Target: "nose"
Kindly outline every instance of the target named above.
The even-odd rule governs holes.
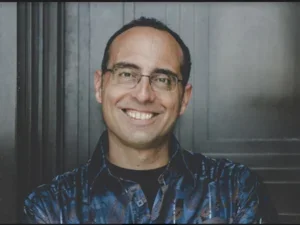
[[[153,102],[155,98],[155,93],[152,89],[150,82],[149,77],[145,76],[143,76],[140,81],[135,87],[132,93],[132,94],[138,101],[142,103]]]

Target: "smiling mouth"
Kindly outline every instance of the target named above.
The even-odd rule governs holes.
[[[123,112],[129,117],[133,119],[140,120],[149,120],[158,115],[158,113],[141,112],[139,111],[127,109],[122,109]]]

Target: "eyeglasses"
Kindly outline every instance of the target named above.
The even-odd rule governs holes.
[[[144,75],[140,73],[137,69],[129,68],[115,68],[111,69],[106,69],[106,71],[111,72],[113,78],[113,82],[116,84],[121,85],[126,88],[131,89],[135,87],[140,81],[142,77],[148,77],[151,86],[153,91],[163,92],[166,91],[172,92],[172,91],[176,90],[177,84],[182,81],[177,76],[170,74],[158,73],[154,73],[150,75]]]

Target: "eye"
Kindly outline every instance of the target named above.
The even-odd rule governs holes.
[[[154,80],[159,83],[166,85],[170,85],[172,81],[171,82],[171,78],[167,75],[163,74],[160,74],[156,75],[156,76]]]
[[[120,77],[124,77],[128,78],[132,76],[132,73],[130,72],[120,72],[119,75]]]
[[[171,81],[167,78],[158,78],[158,81],[164,83],[169,84],[170,82]]]

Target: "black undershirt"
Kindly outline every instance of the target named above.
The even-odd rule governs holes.
[[[137,183],[140,185],[142,190],[146,197],[148,204],[148,206],[150,210],[152,209],[155,198],[159,189],[158,177],[162,174],[166,167],[166,166],[155,169],[147,170],[135,170],[122,168],[115,165],[109,162],[108,161],[108,166],[113,175],[123,179],[125,180],[129,180]]]

